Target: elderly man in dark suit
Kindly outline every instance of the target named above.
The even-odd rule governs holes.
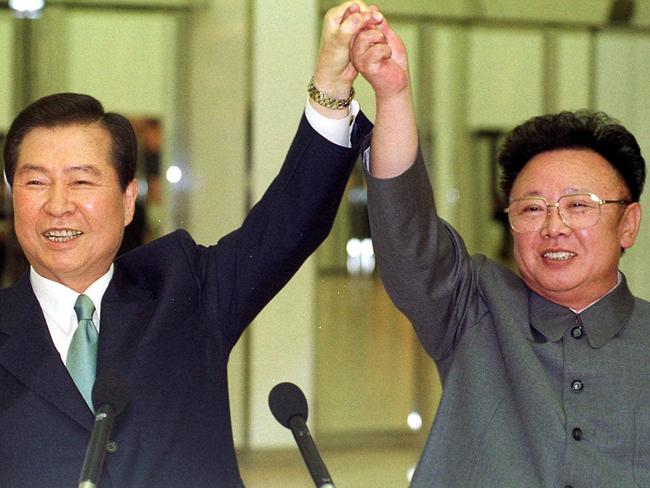
[[[640,196],[645,179],[645,162],[633,134],[605,114],[581,111],[534,117],[508,133],[499,158],[518,274],[481,255],[470,256],[457,232],[436,214],[431,186],[419,151],[405,49],[401,41],[384,21],[380,27],[359,33],[352,48],[352,62],[376,91],[377,115],[369,152],[368,201],[372,237],[382,277],[389,295],[412,322],[422,344],[435,361],[443,384],[442,400],[411,486],[415,488],[444,487],[471,488],[650,487],[650,303],[632,295],[618,267],[622,252],[634,244],[641,222]]]
[[[230,351],[248,324],[288,280],[329,231],[363,134],[370,130],[367,121],[359,116],[347,148],[336,145],[311,127],[324,115],[341,120],[347,129],[352,83],[356,74],[348,59],[348,44],[357,30],[381,21],[375,11],[349,1],[326,15],[316,73],[310,87],[309,122],[304,116],[281,171],[240,228],[210,247],[198,246],[186,232],[180,230],[114,259],[126,225],[132,220],[137,189],[134,173],[136,146],[130,123],[119,115],[105,112],[97,99],[81,94],[56,94],[41,99],[24,109],[11,125],[5,145],[5,172],[13,193],[16,235],[32,267],[14,287],[0,291],[0,487],[71,487],[77,482],[93,422],[92,392],[94,380],[110,369],[127,379],[130,402],[116,422],[100,487],[242,487],[231,434],[226,367]]]

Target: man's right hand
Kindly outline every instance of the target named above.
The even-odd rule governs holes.
[[[351,56],[354,67],[366,78],[373,88],[378,99],[387,99],[402,94],[409,89],[409,79],[407,53],[403,42],[392,29],[385,19],[373,29],[367,29],[361,32],[355,38],[351,50]]]
[[[403,43],[385,19],[373,29],[365,29],[357,34],[351,48],[351,58],[354,65],[373,87],[376,101],[376,119],[370,149],[370,173],[377,178],[390,178],[402,174],[415,160],[418,148],[418,140],[414,109],[409,79],[407,53]]]

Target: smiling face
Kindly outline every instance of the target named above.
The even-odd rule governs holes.
[[[580,310],[605,294],[616,284],[620,250],[632,246],[639,228],[641,212],[638,202],[623,207],[616,205],[603,205],[599,222],[592,227],[574,230],[568,227],[561,219],[556,208],[551,208],[546,224],[539,231],[523,233],[513,232],[515,260],[523,280],[535,292],[556,303]],[[531,159],[517,176],[512,187],[510,199],[540,195],[553,205],[560,196],[570,193],[594,193],[602,199],[629,199],[629,191],[619,173],[601,156],[590,150],[565,149],[540,153]]]
[[[125,226],[132,220],[137,192],[137,185],[135,179],[122,191],[117,173],[110,161],[110,135],[103,127],[92,125],[71,125],[53,128],[36,128],[28,132],[21,143],[12,187],[16,236],[29,262],[40,275],[63,284],[82,293],[93,282],[107,272],[120,246]]]

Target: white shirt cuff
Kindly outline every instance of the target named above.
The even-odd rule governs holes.
[[[358,103],[355,99],[350,103],[348,116],[341,119],[335,119],[329,118],[321,114],[311,106],[309,100],[307,100],[305,111],[305,115],[311,127],[324,138],[337,145],[350,148],[351,146],[351,135],[355,120],[360,108]]]

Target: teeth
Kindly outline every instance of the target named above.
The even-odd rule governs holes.
[[[557,261],[561,261],[568,260],[574,257],[577,254],[570,252],[565,251],[562,251],[558,252],[545,252],[544,254],[544,258],[547,259]]]
[[[67,229],[61,230],[50,230],[43,233],[44,237],[53,242],[63,242],[71,240],[76,238],[82,234],[82,231]]]

